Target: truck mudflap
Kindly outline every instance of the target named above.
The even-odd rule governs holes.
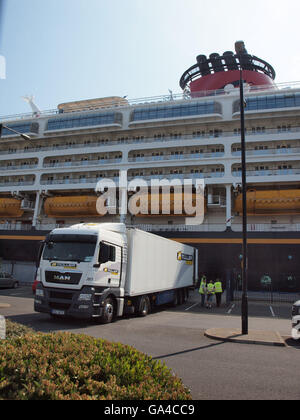
[[[109,293],[109,289],[99,289],[89,286],[85,286],[80,290],[75,290],[45,287],[40,283],[37,288],[34,303],[34,310],[38,312],[51,314],[53,316],[68,317],[72,317],[80,319],[102,318],[104,308],[103,304]]]

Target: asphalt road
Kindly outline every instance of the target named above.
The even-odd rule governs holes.
[[[227,343],[215,341],[204,336],[205,330],[212,327],[239,328],[241,323],[239,303],[208,310],[200,307],[197,293],[192,294],[187,303],[176,308],[165,307],[143,318],[132,317],[122,318],[109,325],[102,325],[76,320],[53,320],[48,315],[33,313],[33,297],[29,288],[22,288],[15,290],[0,290],[0,314],[14,321],[28,325],[39,331],[67,331],[86,334],[130,345],[162,361],[176,373],[191,390],[194,399],[223,400],[300,399],[300,376],[296,367],[300,361],[300,346],[289,338],[291,325],[290,316],[291,305],[287,304],[249,303],[249,329],[279,331],[287,340],[287,347],[278,347],[249,344]]]

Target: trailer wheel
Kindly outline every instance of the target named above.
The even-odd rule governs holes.
[[[174,297],[171,303],[171,304],[173,307],[177,306],[179,302],[177,301],[179,301],[178,292],[176,289],[174,292]]]
[[[101,323],[106,324],[111,323],[115,317],[115,307],[114,302],[112,298],[106,298],[104,302],[103,311],[101,318]]]
[[[184,288],[183,290],[182,288],[183,302],[184,304],[188,299],[188,288]]]
[[[177,293],[178,293],[178,305],[182,305],[184,302],[184,291],[183,289],[179,289]]]
[[[137,312],[136,312],[138,316],[144,317],[148,315],[150,311],[151,305],[150,306],[150,301],[148,296],[142,296],[138,299],[137,306]]]

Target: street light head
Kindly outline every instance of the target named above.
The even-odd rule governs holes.
[[[3,128],[11,132],[20,136],[25,140],[27,141],[31,141],[32,140],[30,136],[22,133],[16,130],[1,123],[0,126],[0,139],[1,137]]]
[[[248,54],[246,48],[245,49],[245,45],[244,41],[236,41],[235,44],[235,48],[236,54]]]
[[[32,140],[31,137],[25,134],[20,134],[20,135],[24,140],[31,141]]]

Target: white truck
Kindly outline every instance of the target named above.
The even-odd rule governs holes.
[[[292,327],[291,334],[293,339],[296,340],[300,340],[300,300],[299,300],[295,302],[292,307]]]
[[[135,228],[127,228],[123,223],[84,223],[65,228],[55,229],[48,234],[41,249],[37,274],[38,283],[35,296],[34,309],[38,312],[48,313],[54,316],[69,316],[79,318],[95,318],[105,324],[126,313],[134,313],[141,316],[147,315],[153,306],[169,303],[180,304],[187,300],[189,288],[193,287],[197,281],[198,267],[197,249]]]

